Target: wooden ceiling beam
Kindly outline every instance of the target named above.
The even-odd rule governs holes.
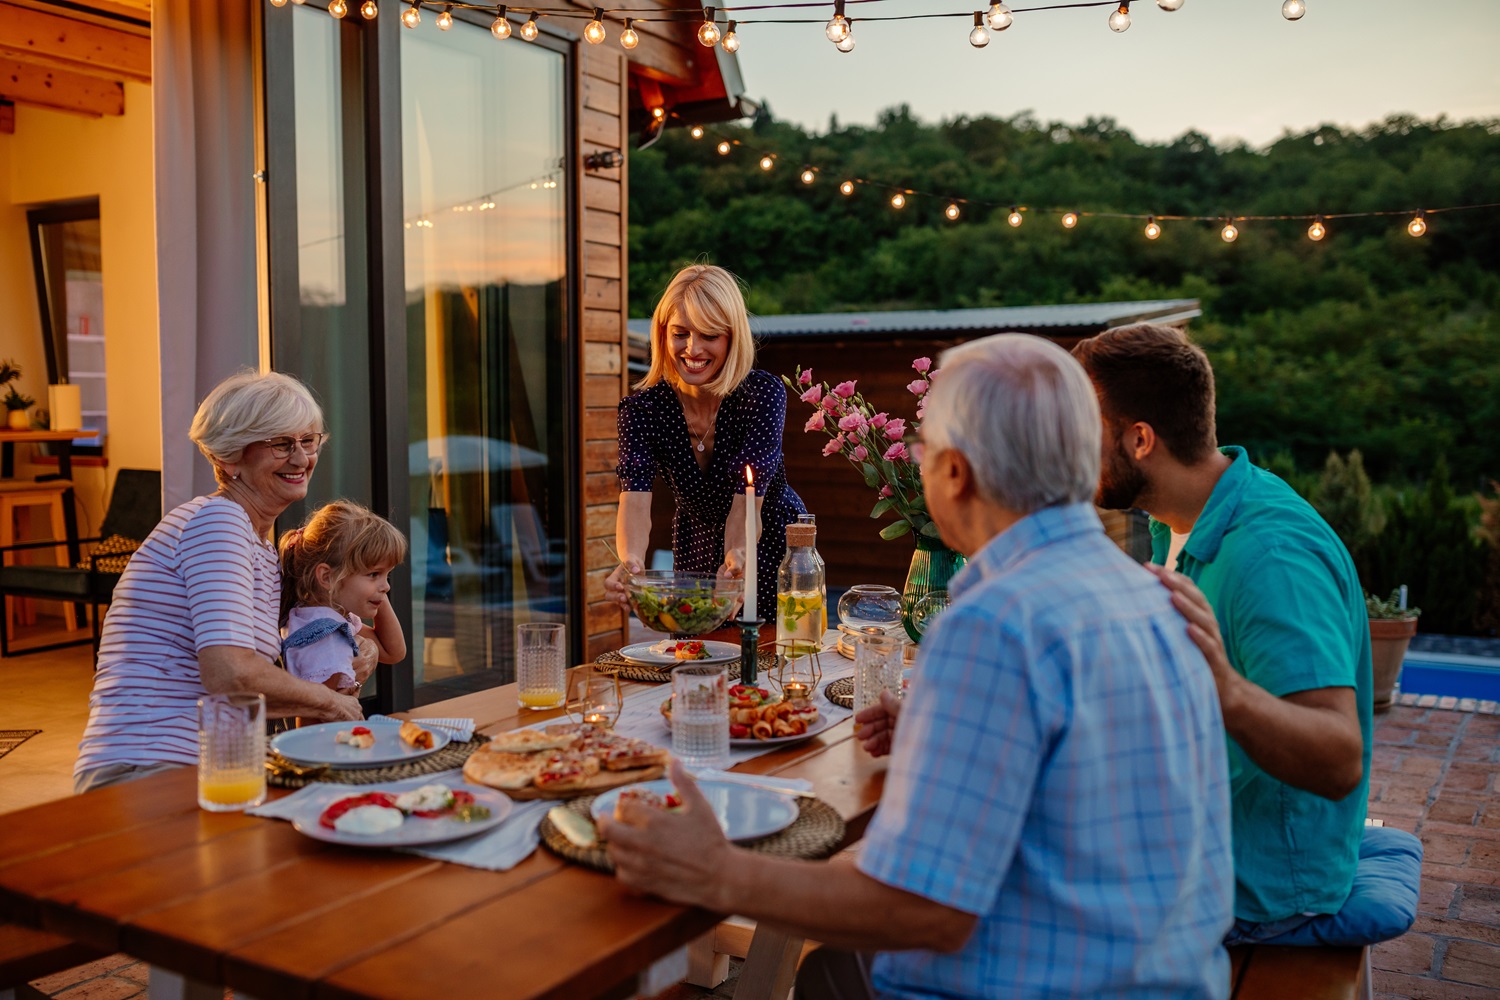
[[[151,48],[149,38],[9,4],[0,4],[0,56],[74,73],[114,80],[151,81]]]
[[[61,7],[53,0],[5,0],[9,5],[30,9],[65,17],[77,21],[99,25],[146,37],[150,37],[151,13],[151,0],[67,0],[66,7]]]
[[[124,108],[124,89],[120,83],[0,57],[0,99],[97,117],[105,115],[122,115]]]

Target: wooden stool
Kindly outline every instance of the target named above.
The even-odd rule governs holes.
[[[62,541],[66,538],[66,524],[64,516],[64,494],[73,487],[69,480],[53,480],[44,482],[0,480],[0,549],[17,544],[16,529],[16,512],[25,507],[45,507],[50,509],[51,539],[60,540],[54,551],[58,566],[69,566],[67,547]],[[6,629],[13,629],[16,624],[33,624],[35,618],[30,599],[6,597],[5,602]],[[65,624],[69,631],[78,629],[77,613],[75,604],[64,603]],[[5,565],[13,565],[15,553],[5,552],[2,559]]]

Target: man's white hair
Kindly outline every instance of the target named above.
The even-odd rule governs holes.
[[[1101,418],[1095,391],[1082,366],[1057,344],[1029,334],[1009,333],[986,337],[948,350],[940,357],[940,367],[926,400],[922,432],[927,448],[952,448],[964,454],[973,470],[981,497],[1025,515],[1045,507],[1092,500],[1098,485],[1101,449]]]

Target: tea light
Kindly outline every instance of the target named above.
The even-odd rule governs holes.
[[[805,701],[809,699],[811,693],[809,685],[798,681],[789,681],[783,687],[784,698],[789,701]]]
[[[608,729],[611,725],[611,720],[609,716],[602,712],[589,712],[584,715],[583,719],[584,723],[602,729]]]

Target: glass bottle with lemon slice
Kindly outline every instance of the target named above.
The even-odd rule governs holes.
[[[778,572],[777,601],[777,652],[784,657],[796,658],[819,650],[826,623],[825,579],[822,562],[815,549],[816,525],[807,523],[797,523],[786,526],[787,550]]]

